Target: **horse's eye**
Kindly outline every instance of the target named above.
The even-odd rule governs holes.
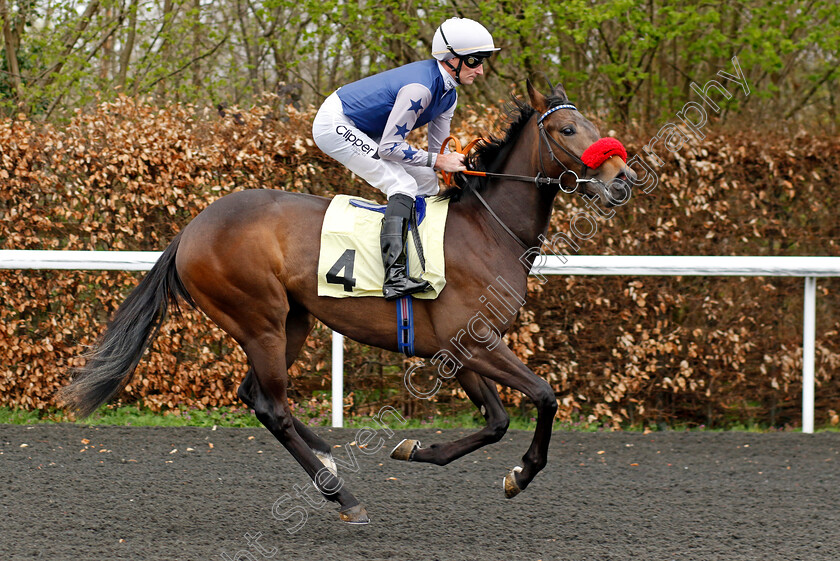
[[[561,133],[565,136],[570,136],[574,135],[576,131],[575,131],[574,127],[570,126],[569,126],[562,128]]]

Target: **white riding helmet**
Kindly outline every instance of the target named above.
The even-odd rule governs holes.
[[[450,18],[441,24],[434,34],[431,53],[434,58],[440,61],[447,61],[457,56],[480,53],[489,53],[501,49],[495,47],[492,36],[484,26],[473,20],[465,18]]]

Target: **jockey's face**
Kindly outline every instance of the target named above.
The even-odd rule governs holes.
[[[465,85],[469,85],[474,83],[476,77],[483,75],[483,64],[479,64],[479,65],[473,68],[468,67],[466,64],[462,64],[460,72],[460,80],[461,84]]]

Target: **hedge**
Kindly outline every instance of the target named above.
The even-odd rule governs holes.
[[[800,414],[802,279],[765,278],[555,277],[544,283],[531,279],[529,300],[506,339],[522,360],[554,386],[563,420],[586,418],[611,424],[660,422],[713,425],[755,421],[774,425],[795,424]],[[213,109],[182,105],[159,107],[124,96],[77,115],[63,128],[18,117],[0,122],[0,249],[159,250],[191,219],[216,198],[240,189],[275,188],[329,195],[340,192],[378,198],[378,194],[320,152],[309,137],[313,110]],[[759,134],[707,125],[706,138],[662,155],[658,186],[649,194],[638,192],[610,218],[599,217],[597,233],[581,245],[581,254],[662,255],[837,255],[836,185],[840,184],[840,138],[802,131]],[[3,300],[0,306],[0,405],[33,409],[54,408],[54,392],[67,381],[67,368],[77,364],[141,274],[122,272],[0,271]],[[237,404],[235,389],[247,370],[245,356],[235,343],[200,313],[169,319],[121,399],[158,410],[187,407],[204,408]],[[450,383],[430,401],[416,400],[401,382],[407,361],[399,355],[350,343],[346,352],[346,413],[365,416],[385,404],[398,405],[406,415],[429,415],[442,408],[469,409],[464,391]],[[840,323],[837,281],[828,279],[818,282],[817,369],[817,422],[838,424],[840,407]],[[329,387],[329,331],[319,324],[291,371],[294,400],[322,402]],[[456,133],[463,139],[505,129],[502,108],[463,109]],[[568,231],[571,215],[583,208],[579,199],[558,197],[550,231]],[[631,154],[640,152],[651,136],[628,128],[617,131]],[[519,393],[504,390],[505,403],[529,412]]]

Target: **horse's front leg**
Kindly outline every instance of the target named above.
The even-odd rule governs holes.
[[[391,453],[392,458],[402,460],[432,463],[439,465],[445,465],[486,445],[498,442],[506,432],[509,425],[509,418],[500,399],[495,382],[482,377],[470,370],[461,368],[455,376],[469,397],[485,418],[486,426],[478,432],[458,440],[441,444],[434,444],[427,448],[421,448],[418,440],[406,439],[400,442]]]
[[[527,452],[522,458],[523,465],[513,468],[504,479],[505,496],[510,499],[526,488],[540,470],[544,468],[547,462],[547,457],[553,422],[558,407],[554,393],[550,385],[524,365],[509,348],[500,345],[492,350],[480,347],[470,350],[473,357],[463,364],[479,374],[502,385],[521,391],[534,403],[537,409],[537,424],[532,442]]]

